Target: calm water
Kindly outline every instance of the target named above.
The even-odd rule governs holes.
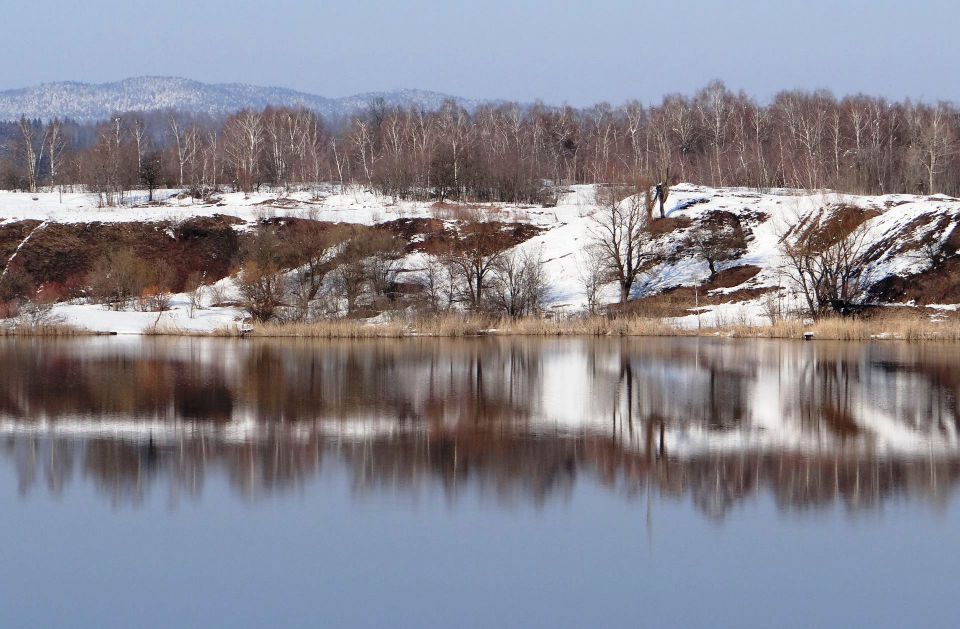
[[[826,626],[957,626],[960,532],[960,356],[957,347],[679,339],[278,342],[186,339],[0,340],[0,627],[341,626],[389,627]]]

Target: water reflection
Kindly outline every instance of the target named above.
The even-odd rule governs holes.
[[[151,494],[165,495],[172,504],[200,498],[206,476],[221,473],[248,500],[301,487],[321,477],[329,465],[347,468],[355,492],[416,492],[427,486],[438,486],[455,501],[463,487],[478,489],[502,503],[542,503],[568,495],[580,477],[587,477],[630,499],[655,494],[693,502],[704,514],[720,518],[743,499],[768,491],[783,509],[807,509],[840,501],[852,510],[872,509],[897,496],[942,505],[949,499],[960,475],[957,396],[960,386],[955,347],[930,345],[809,343],[674,339],[604,340],[424,340],[345,342],[89,339],[64,341],[6,340],[0,344],[0,455],[24,496],[42,490],[59,496],[77,483],[92,483],[116,505],[140,504]]]

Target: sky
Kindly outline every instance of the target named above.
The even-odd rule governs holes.
[[[581,0],[483,0],[475,1],[273,0],[40,0],[11,2],[3,11],[8,27],[0,41],[0,90],[60,80],[103,82],[144,75],[180,76],[207,82],[237,82],[282,86],[331,97],[401,88],[430,89],[471,98],[567,103],[579,106],[605,101],[616,104],[635,98],[648,104],[674,92],[690,93],[717,78],[764,101],[782,89],[829,89],[838,95],[861,92],[893,98],[960,101],[960,82],[955,80],[955,60],[960,58],[960,40],[950,32],[960,19],[960,2],[944,0],[765,0],[657,0]]]

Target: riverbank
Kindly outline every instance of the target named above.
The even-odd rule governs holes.
[[[640,317],[611,318],[602,316],[556,319],[490,319],[482,317],[445,317],[371,324],[348,320],[319,322],[307,324],[273,324],[255,325],[247,334],[256,337],[353,338],[398,338],[412,336],[459,337],[476,336],[563,336],[708,337],[802,339],[811,334],[814,339],[855,341],[886,340],[960,342],[960,319],[936,320],[891,316],[881,316],[871,319],[828,318],[809,323],[798,320],[783,320],[770,325],[739,324],[697,328],[678,325],[669,319],[655,319]]]
[[[609,317],[600,315],[551,318],[502,319],[494,317],[453,315],[403,318],[381,321],[339,319],[302,323],[230,324],[207,330],[185,329],[173,324],[147,327],[138,334],[144,336],[177,336],[346,339],[423,337],[529,336],[534,337],[558,336],[689,337],[707,337],[801,339],[811,335],[813,339],[850,341],[899,340],[917,342],[960,342],[960,318],[952,314],[933,319],[913,312],[898,312],[863,318],[826,318],[815,321],[783,320],[768,325],[747,323],[697,327],[677,324],[676,320],[635,316]],[[60,337],[111,334],[67,325],[18,326],[0,327],[0,336]]]

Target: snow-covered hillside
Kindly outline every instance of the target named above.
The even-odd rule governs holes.
[[[718,270],[751,269],[738,283],[702,292],[701,298],[717,297],[699,316],[699,323],[763,321],[764,295],[785,284],[778,241],[788,225],[800,219],[855,210],[868,217],[865,226],[870,253],[865,274],[870,286],[892,276],[906,277],[926,270],[933,262],[919,253],[921,241],[947,241],[960,221],[960,200],[940,196],[928,197],[897,195],[866,197],[832,194],[801,194],[786,190],[763,193],[744,189],[714,189],[685,184],[673,187],[665,211],[670,229],[657,236],[658,262],[642,275],[633,293],[637,298],[681,286],[704,286],[710,277],[707,264],[687,246],[690,231],[705,218],[722,211],[736,216],[745,230],[747,247],[738,258],[722,263]],[[233,228],[244,231],[264,219],[287,216],[325,221],[376,225],[403,218],[451,218],[433,205],[379,197],[361,189],[340,190],[330,185],[317,197],[315,191],[298,193],[225,194],[214,204],[180,198],[172,191],[160,191],[161,205],[136,205],[142,198],[132,197],[132,207],[99,208],[91,195],[75,193],[60,195],[53,192],[34,194],[0,192],[0,227],[27,220],[38,221],[35,231],[54,223],[76,223],[150,221],[175,221],[199,216],[230,215],[243,221]],[[588,243],[596,205],[596,186],[571,186],[562,192],[555,207],[527,206],[497,206],[491,214],[498,220],[527,222],[540,228],[540,233],[518,246],[529,251],[540,251],[550,283],[550,307],[557,312],[579,312],[586,302],[582,279],[586,264],[584,247]],[[172,325],[194,330],[210,329],[236,321],[241,313],[232,309],[210,309],[197,319],[186,319],[186,297],[174,298],[174,310],[159,316],[152,313],[112,313],[91,305],[63,305],[57,310],[71,322],[96,330],[136,332],[153,325]],[[400,261],[404,273],[415,274],[424,267],[426,254],[417,252]],[[698,315],[692,313],[675,320],[679,325],[698,325]],[[603,300],[611,302],[617,298],[614,285],[606,287]]]
[[[332,118],[348,115],[364,108],[381,98],[387,106],[414,106],[429,110],[438,108],[444,100],[452,99],[471,109],[477,103],[436,92],[411,89],[367,93],[337,98],[331,98],[278,87],[264,87],[245,84],[211,84],[175,77],[137,77],[111,83],[95,84],[76,82],[48,83],[33,87],[0,91],[0,120],[14,120],[22,116],[47,120],[57,117],[89,122],[102,120],[117,112],[175,109],[191,113],[216,115],[225,114],[246,108],[261,109],[269,105],[303,107]]]

